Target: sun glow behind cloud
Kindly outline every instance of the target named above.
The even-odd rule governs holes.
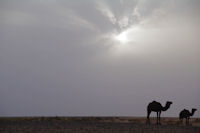
[[[160,29],[163,29],[163,23],[166,18],[166,11],[165,9],[160,7],[159,9],[152,9],[152,13],[148,12],[144,13],[144,11],[139,7],[143,4],[140,2],[134,6],[127,5],[122,2],[120,6],[125,8],[120,9],[122,10],[121,14],[117,12],[111,8],[104,2],[105,3],[100,3],[97,9],[103,15],[112,26],[114,30],[111,30],[107,33],[102,33],[107,35],[106,36],[102,35],[102,36],[106,37],[107,42],[104,43],[107,44],[111,50],[109,51],[111,56],[120,56],[136,54],[146,54],[146,53],[158,51],[158,43],[156,36],[162,36],[163,33],[160,32]],[[126,7],[128,6],[127,10],[126,11]]]
[[[116,35],[114,35],[114,39],[118,41],[120,42],[118,43],[124,44],[128,42],[129,40],[127,34],[127,32],[125,31]]]
[[[120,14],[116,14],[116,12],[112,9],[104,2],[99,2],[97,5],[97,10],[100,11],[103,16],[109,21],[112,26],[113,24],[113,30],[112,30],[108,33],[106,33],[106,36],[102,35],[106,38],[107,42],[104,42],[109,45],[111,50],[110,53],[110,54],[114,56],[117,55],[123,56],[124,54],[128,54],[132,53],[136,50],[134,44],[136,41],[140,41],[142,35],[144,31],[144,29],[142,32],[142,28],[140,24],[141,23],[135,23],[135,21],[139,20],[140,15],[138,11],[139,10],[134,9],[137,8],[133,6],[131,10],[122,12],[120,16]],[[121,4],[122,8],[123,6],[123,1]]]

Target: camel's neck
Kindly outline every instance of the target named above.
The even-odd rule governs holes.
[[[190,114],[190,116],[193,116],[195,112],[193,109]]]
[[[162,111],[166,111],[168,108],[169,110],[170,104],[166,104],[165,107],[162,107]]]

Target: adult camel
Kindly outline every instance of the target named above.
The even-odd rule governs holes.
[[[160,116],[162,111],[165,111],[169,109],[171,104],[173,103],[171,101],[167,101],[165,106],[163,107],[159,102],[155,101],[154,101],[150,103],[149,103],[147,107],[147,123],[150,124],[150,120],[149,117],[152,111],[157,113],[157,124],[161,124],[160,121]]]

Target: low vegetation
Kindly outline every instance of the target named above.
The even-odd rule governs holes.
[[[180,122],[178,118],[163,118],[161,119],[162,125],[156,125],[156,118],[151,118],[151,125],[146,125],[146,118],[128,117],[59,117],[55,116],[57,117],[27,117],[5,118],[0,118],[0,133],[37,133],[92,133],[156,133],[200,133],[200,118],[195,118],[191,119],[191,125],[187,126]]]

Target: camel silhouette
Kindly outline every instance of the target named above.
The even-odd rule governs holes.
[[[171,101],[167,101],[165,107],[162,106],[159,102],[155,101],[154,101],[150,103],[149,103],[147,107],[147,124],[150,124],[150,120],[149,117],[152,111],[157,113],[157,124],[161,124],[160,121],[160,116],[162,111],[165,111],[169,109],[171,104],[173,103]]]
[[[186,119],[186,125],[189,125],[189,121],[190,117],[194,115],[194,114],[197,109],[193,108],[191,111],[191,114],[190,111],[185,109],[180,112],[179,114],[179,118],[181,121],[182,123],[184,118]]]

